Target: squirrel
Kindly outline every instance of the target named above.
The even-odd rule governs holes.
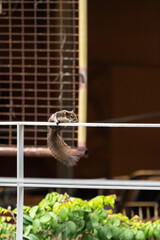
[[[56,126],[49,126],[49,129],[47,139],[48,148],[50,149],[51,153],[55,158],[56,159],[65,165],[69,167],[75,166],[80,157],[74,152],[72,150],[64,141],[59,134],[59,132],[65,127],[61,126],[58,126],[59,123],[73,123],[78,121],[77,115],[72,111],[62,110],[63,111],[54,112],[56,113],[52,114],[48,120],[50,122],[54,122],[58,125]]]

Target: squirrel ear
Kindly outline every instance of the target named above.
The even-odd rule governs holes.
[[[69,113],[67,110],[65,113],[66,116],[70,114]]]
[[[74,113],[72,109],[71,113]]]

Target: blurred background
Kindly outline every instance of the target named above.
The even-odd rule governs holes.
[[[88,0],[88,79],[87,122],[107,122],[159,123],[160,117],[160,4],[158,0],[111,1],[105,0]],[[1,65],[2,73],[0,77],[2,89],[0,96],[4,96],[2,92],[7,91],[6,96],[14,97],[14,93],[9,95],[10,90],[2,90],[10,87],[12,80],[23,81],[31,81],[28,89],[36,87],[37,91],[44,89],[50,92],[51,82],[46,88],[44,83],[38,88],[38,82],[54,80],[58,82],[60,67],[64,65],[73,66],[68,70],[71,75],[75,85],[70,84],[71,90],[78,90],[77,82],[79,81],[78,70],[78,1],[70,1],[69,7],[65,7],[66,1],[51,1],[52,6],[43,1],[28,1],[23,4],[18,1],[12,1],[12,5],[2,1],[2,8],[0,18],[0,29],[2,33],[0,49],[1,55]],[[136,170],[158,170],[160,166],[159,157],[160,129],[108,128],[91,128],[87,129],[87,141],[86,146],[89,153],[87,158],[82,158],[75,168],[70,170],[58,165],[56,161],[49,155],[42,154],[35,156],[25,154],[25,177],[43,177],[106,178],[129,179]],[[44,94],[37,95],[38,99],[36,103],[28,102],[39,109],[39,105],[47,111],[36,112],[34,107],[29,113],[37,117],[31,118],[21,110],[21,117],[16,110],[11,118],[4,118],[4,101],[1,97],[1,120],[29,120],[46,121],[52,112],[59,110],[59,106],[73,108],[78,114],[77,91],[74,97],[70,97],[66,105],[63,101],[68,95],[63,95],[60,103],[59,95],[54,95],[56,102],[38,102]],[[8,156],[3,149],[1,156],[0,176],[16,176],[16,157],[13,153]],[[66,26],[60,38],[51,38],[53,32],[47,28],[47,24],[53,24],[52,17],[60,19],[69,17],[71,21],[67,23],[72,26],[70,33]],[[60,54],[54,52],[54,48],[62,50],[65,39],[65,35],[70,36],[68,48],[70,52],[63,56],[73,61],[59,62]],[[70,145],[77,137],[77,133],[72,131],[67,136]],[[41,129],[42,145],[46,148],[46,129]],[[44,47],[46,53],[32,56],[32,49],[37,52]],[[92,197],[92,192],[78,191],[78,195]],[[25,73],[27,63],[33,66],[28,70],[31,76],[28,80]],[[10,43],[9,38],[12,34],[12,41],[21,41],[21,46]],[[56,22],[54,27],[59,29],[63,22]],[[46,62],[40,62],[40,58],[47,58],[51,58]],[[60,13],[54,13],[50,8],[57,9],[57,5]],[[45,63],[51,70],[42,70]],[[49,45],[52,41],[57,43],[57,47]],[[26,48],[27,55],[19,53]],[[30,63],[25,62],[28,57],[33,59]],[[12,112],[11,103],[7,117]],[[1,143],[4,147],[6,143],[2,137]],[[24,73],[25,77],[21,79],[17,78]],[[20,64],[19,69],[14,68],[16,64]],[[19,18],[21,23],[12,21]],[[28,142],[33,136],[28,134]],[[33,99],[36,94],[27,96]],[[34,10],[35,2],[39,4]],[[44,55],[49,52],[49,47],[52,54]],[[37,37],[39,32],[43,38]],[[57,63],[61,65],[55,70]],[[50,39],[45,37],[50,33]],[[28,41],[32,42],[33,46],[29,45]],[[24,14],[20,14],[22,7]],[[19,29],[15,30],[18,23]],[[10,61],[15,57],[15,62]],[[21,62],[16,62],[16,57]],[[22,74],[16,74],[19,70]],[[60,89],[60,85],[54,89]],[[25,30],[22,30],[26,23]],[[11,51],[11,47],[16,49]],[[62,89],[67,91],[67,87]],[[22,35],[31,37],[26,38]],[[10,77],[16,75],[16,78]],[[8,38],[4,37],[8,34]]]
[[[109,1],[101,0],[98,5],[96,0],[88,1],[88,76],[89,81],[88,112],[88,122],[94,121],[95,122],[109,120],[119,122],[134,122],[155,123],[160,121],[160,33],[160,18],[159,13],[160,5],[160,1]],[[86,162],[80,161],[79,168],[83,163],[83,169],[85,168],[86,172],[82,174],[85,178],[89,173],[93,177],[101,176],[108,177],[129,174],[139,169],[159,169],[159,154],[160,130],[158,129],[95,129],[88,128],[88,147],[90,155]],[[91,169],[87,172],[87,168]]]

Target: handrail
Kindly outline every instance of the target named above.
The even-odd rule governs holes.
[[[65,126],[72,127],[70,126],[77,127],[75,126],[92,127],[108,127],[115,128],[113,127],[120,128],[160,128],[160,123],[59,123],[59,126]],[[14,122],[0,122],[0,125],[6,126],[11,125],[28,126],[56,126],[56,123],[46,122],[24,122],[22,121],[16,122],[12,121]]]
[[[44,122],[0,122],[0,125],[16,125],[17,127],[17,178],[0,178],[0,185],[3,186],[17,187],[17,229],[16,240],[23,240],[23,214],[24,192],[24,187],[40,187],[48,188],[46,187],[73,188],[108,189],[133,189],[160,190],[160,181],[153,181],[131,180],[114,180],[94,179],[90,180],[84,179],[47,179],[42,179],[24,178],[24,126],[56,126],[56,123]],[[131,128],[160,128],[160,124],[158,123],[99,123],[60,123],[59,126],[75,126],[94,127]]]
[[[160,190],[160,181],[152,180],[144,181],[146,180],[118,180],[98,179],[62,179],[46,178],[48,179],[42,178],[27,178],[19,179],[13,178],[1,177],[0,180],[0,185],[3,186],[11,186],[11,184],[15,187],[17,186],[17,182],[20,186],[29,187],[50,188],[75,188],[96,189],[119,189],[150,190]]]

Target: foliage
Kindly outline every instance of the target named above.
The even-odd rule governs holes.
[[[16,226],[14,217],[13,213],[9,210],[11,209],[5,209],[0,207],[0,239],[4,240],[7,239],[16,239],[15,230],[16,230]]]
[[[31,233],[38,237],[39,240],[43,239],[50,240],[53,236],[58,238],[61,234],[62,240],[68,239],[73,239],[80,235],[84,235],[89,236],[94,231],[94,227],[98,226],[98,222],[101,223],[107,217],[107,213],[105,209],[104,210],[104,205],[110,205],[114,208],[115,195],[109,196],[99,196],[89,201],[83,201],[82,199],[70,197],[66,194],[62,195],[55,193],[50,193],[36,206],[32,207],[27,215],[24,215],[24,235],[27,236]],[[30,224],[27,222],[30,221]]]
[[[49,193],[38,205],[31,207],[24,207],[24,216],[23,220],[24,228],[23,240],[47,240],[60,239],[64,240],[74,239],[80,235],[82,240],[144,240],[153,238],[160,239],[160,220],[152,222],[150,221],[145,223],[141,221],[138,216],[134,216],[134,218],[130,219],[120,213],[118,214],[113,214],[111,210],[105,210],[105,205],[109,205],[114,209],[115,195],[107,196],[98,196],[88,201],[83,201],[82,199],[70,197],[67,194],[61,195],[57,193]],[[0,218],[0,239],[15,239],[15,224],[8,223],[7,217],[4,216]],[[11,214],[14,218],[13,213],[16,214],[16,208]],[[0,208],[0,212],[5,211]]]

